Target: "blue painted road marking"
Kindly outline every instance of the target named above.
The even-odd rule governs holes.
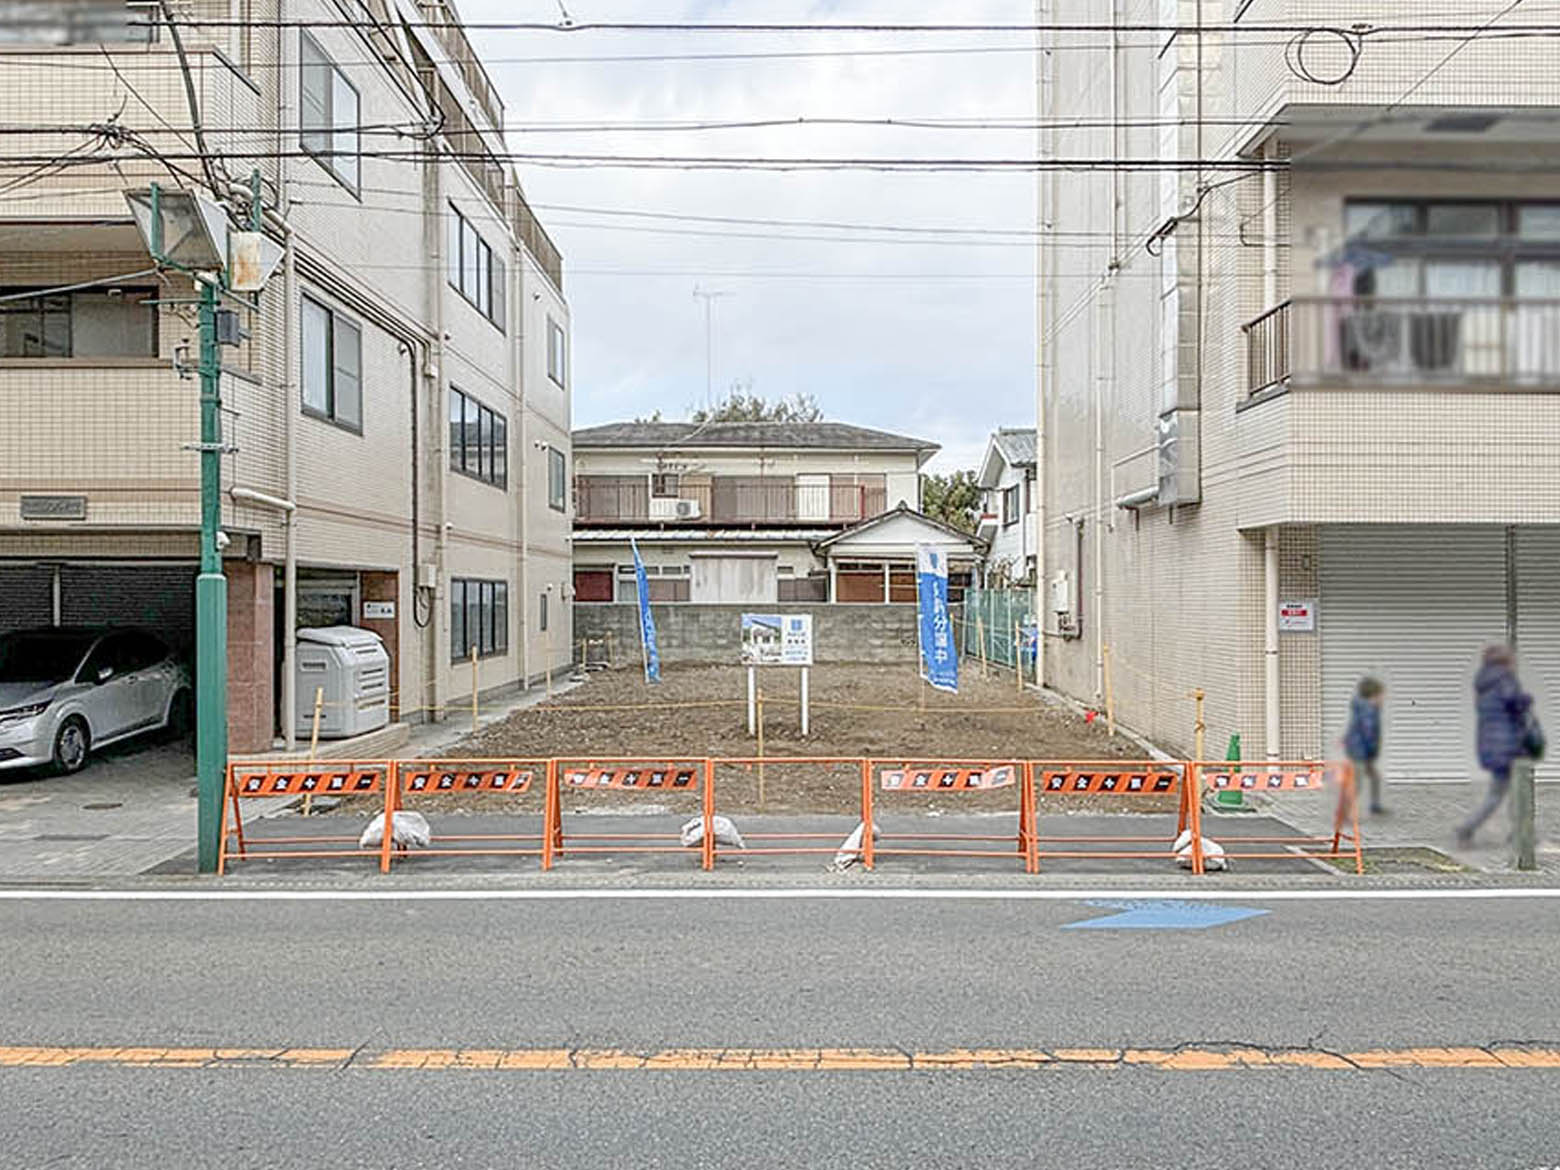
[[[1265,910],[1205,903],[1165,900],[1131,901],[1098,900],[1087,902],[1090,906],[1118,911],[1107,916],[1065,924],[1062,929],[1201,929],[1228,924],[1269,913]]]

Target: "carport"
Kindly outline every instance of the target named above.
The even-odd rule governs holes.
[[[192,655],[194,639],[194,581],[199,566],[194,562],[102,562],[56,561],[0,563],[0,596],[6,599],[0,610],[0,632],[51,625],[105,625],[134,626],[158,635],[186,660]]]

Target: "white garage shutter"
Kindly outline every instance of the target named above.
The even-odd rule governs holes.
[[[12,630],[49,626],[52,621],[52,591],[53,569],[46,566],[24,565],[0,565],[0,634]]]
[[[1537,710],[1553,749],[1537,771],[1539,779],[1560,781],[1560,703],[1560,528],[1520,528],[1517,533],[1518,629],[1519,668],[1523,682],[1534,694]]]
[[[1392,781],[1457,781],[1476,775],[1472,681],[1483,647],[1506,637],[1505,543],[1503,530],[1493,527],[1338,526],[1322,529],[1319,621],[1322,655],[1324,732],[1330,749],[1346,727],[1349,699],[1359,678],[1368,674],[1380,677],[1387,687],[1384,727],[1383,776]]]
[[[773,554],[753,556],[701,555],[692,556],[691,600],[696,603],[759,604],[776,604],[778,593],[776,559]]]

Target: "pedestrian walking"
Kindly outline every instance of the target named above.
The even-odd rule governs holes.
[[[1358,800],[1362,785],[1369,780],[1370,814],[1380,815],[1386,812],[1381,800],[1381,779],[1377,763],[1382,744],[1382,706],[1385,688],[1374,676],[1360,679],[1350,705],[1349,721],[1343,740],[1344,750],[1352,766],[1355,783],[1355,799]]]
[[[1474,833],[1500,805],[1509,787],[1513,762],[1522,757],[1538,757],[1543,752],[1543,735],[1532,709],[1533,697],[1523,690],[1516,674],[1514,655],[1508,647],[1496,645],[1486,648],[1474,684],[1477,721],[1477,747],[1480,766],[1491,774],[1490,786],[1483,801],[1474,812],[1457,830],[1457,843],[1465,847],[1471,843]]]

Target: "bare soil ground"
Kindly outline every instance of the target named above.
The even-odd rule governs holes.
[[[1129,739],[1109,737],[1101,720],[1091,725],[1078,714],[1017,689],[1012,675],[982,677],[978,667],[964,666],[958,696],[926,689],[909,666],[831,665],[811,669],[811,735],[802,739],[799,729],[799,671],[779,668],[759,672],[764,704],[764,765],[722,765],[717,774],[718,808],[723,812],[849,812],[859,806],[861,774],[858,764],[785,764],[769,757],[868,757],[889,761],[1138,759],[1142,753]],[[594,672],[588,683],[546,704],[526,709],[468,738],[452,756],[534,758],[567,757],[580,763],[618,758],[663,762],[757,756],[759,743],[746,732],[745,667],[667,667],[660,685],[648,686],[637,669]],[[1017,808],[1017,788],[986,792],[875,794],[880,812],[998,812]],[[663,812],[697,812],[698,797],[664,792],[565,790],[566,811],[654,806]],[[412,807],[433,811],[535,811],[541,808],[541,784],[525,795],[483,797],[418,797]],[[1164,812],[1164,802],[1147,798],[1098,800],[1067,798],[1048,802],[1048,810]]]

